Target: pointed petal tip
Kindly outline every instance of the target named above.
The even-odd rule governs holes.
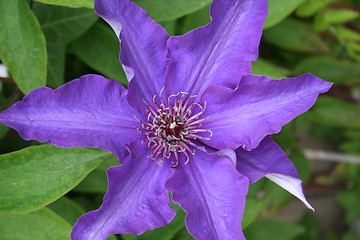
[[[228,148],[235,149],[241,146],[245,149],[250,151],[256,148],[264,137],[268,135],[280,132],[282,126],[286,124],[299,115],[309,110],[313,105],[320,94],[328,91],[333,84],[323,80],[310,73],[308,73],[297,77],[280,79],[272,79],[266,76],[252,75],[243,75],[237,86],[234,90],[223,87],[215,86],[209,87],[202,96],[203,101],[206,101],[208,106],[206,114],[212,118],[206,122],[205,121],[203,126],[212,131],[216,137],[210,138],[212,139],[205,144],[218,149]]]
[[[306,73],[304,74],[299,76],[299,78],[302,77],[305,79],[313,80],[314,79],[320,83],[319,86],[319,93],[324,93],[328,91],[333,85],[333,83],[322,79],[318,77],[311,73]]]
[[[308,209],[313,210],[311,211],[315,212],[315,209],[309,204],[307,205],[306,205]]]
[[[300,179],[285,175],[281,174],[274,173],[265,175],[265,177],[274,182],[292,194],[304,203],[309,210],[315,211],[315,210],[306,199],[306,198],[303,192],[302,186],[302,182]]]
[[[242,75],[251,73],[251,62],[256,60],[258,56],[258,47],[261,39],[262,29],[267,13],[267,0],[250,1],[226,0],[213,1],[210,8],[211,22],[205,26],[193,30],[181,36],[172,36],[167,43],[168,51],[168,56],[170,61],[167,73],[166,85],[171,89],[170,93],[175,93],[181,91],[202,95],[206,88],[213,85],[234,88]]]
[[[137,121],[132,117],[135,112],[129,105],[126,98],[127,91],[123,86],[114,80],[110,80],[98,75],[85,75],[80,78],[72,81],[54,90],[46,87],[37,88],[25,96],[23,100],[16,103],[8,109],[2,112],[0,116],[0,121],[6,125],[16,130],[23,139],[28,140],[36,140],[40,142],[46,142],[61,147],[97,147],[117,154],[127,142],[143,138],[136,131],[136,127]],[[126,139],[126,136],[131,136],[131,139]],[[128,126],[134,126],[131,130]]]
[[[315,210],[310,203],[306,200],[306,199],[304,195],[303,199],[298,198],[305,204],[305,206],[313,212],[315,212]]]

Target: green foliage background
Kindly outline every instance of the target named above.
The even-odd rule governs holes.
[[[344,212],[344,218],[338,220],[342,227],[340,231],[319,232],[320,221],[311,213],[307,212],[299,223],[293,223],[272,220],[272,216],[284,207],[292,197],[286,192],[268,181],[263,180],[251,185],[242,226],[249,240],[285,240],[294,239],[303,240],[330,239],[353,240],[357,238],[348,231],[353,223],[360,220],[360,164],[335,163],[328,172],[318,175],[312,174],[310,165],[298,138],[305,134],[307,138],[322,142],[330,151],[360,156],[360,0],[269,0],[269,11],[260,48],[260,57],[253,65],[253,73],[278,78],[290,77],[309,72],[335,84],[330,92],[321,96],[315,106],[311,110],[283,128],[282,132],[274,137],[295,164],[303,181],[310,186],[316,186],[326,190],[338,185],[342,186],[334,195]],[[126,85],[127,81],[118,59],[119,49],[118,39],[106,23],[94,13],[92,0],[0,0],[0,61],[8,67],[9,77],[0,77],[0,112],[35,88],[42,86],[57,87],[84,74],[98,73]],[[26,240],[57,239],[69,239],[71,227],[79,216],[90,210],[98,208],[107,189],[106,168],[119,163],[111,154],[99,150],[74,148],[64,149],[22,140],[15,132],[0,124],[0,216],[0,239],[22,239]],[[170,35],[180,35],[190,30],[208,23],[210,19],[208,13],[211,0],[133,0],[148,12],[150,16],[166,28]],[[172,223],[165,227],[147,232],[141,236],[127,235],[112,236],[108,239],[141,240],[184,240],[193,238],[187,233],[184,223],[185,213],[174,205],[179,214]]]

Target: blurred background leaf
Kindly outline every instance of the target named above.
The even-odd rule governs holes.
[[[303,22],[294,19],[288,18],[272,28],[265,31],[264,32],[263,36],[265,40],[281,48],[285,49],[299,52],[312,53],[321,53],[331,51],[327,45],[309,25]]]
[[[4,125],[0,125],[0,139],[2,139],[5,135],[9,129],[9,128]]]
[[[152,230],[146,232],[140,236],[138,236],[131,234],[123,234],[122,237],[125,240],[170,240],[175,238],[176,240],[176,235],[183,229],[185,225],[184,224],[185,212],[179,207],[180,206],[175,204],[171,204],[171,207],[177,211],[177,214],[173,221],[165,227],[159,228]]]
[[[247,239],[256,240],[265,240],[263,239],[272,240],[290,240],[304,232],[304,228],[301,226],[285,222],[266,220],[259,220],[249,226],[244,232]]]
[[[346,9],[325,9],[327,10],[321,12],[317,15],[316,16],[314,24],[316,30],[320,31],[324,31],[328,29],[331,24],[333,24],[344,23],[355,19],[359,17],[360,13],[352,10]]]
[[[249,197],[248,197],[246,201],[246,204],[244,214],[243,216],[241,225],[242,229],[246,229],[250,224],[254,222],[259,215],[264,209],[267,205],[267,199],[253,199]]]
[[[285,78],[290,75],[290,73],[287,69],[277,66],[274,64],[260,58],[258,58],[252,65],[252,74],[259,75],[264,75],[268,76],[272,78],[279,79]]]
[[[88,31],[70,45],[70,52],[75,55],[85,63],[102,74],[106,77],[117,80],[124,85],[127,85],[127,80],[121,64],[119,61],[119,53],[120,49],[119,45],[119,41],[113,31],[106,26],[101,23],[97,23]]]
[[[313,15],[319,11],[320,9],[324,8],[327,4],[331,2],[335,2],[337,0],[305,0],[298,8],[296,12],[297,15],[303,17],[309,17]]]
[[[210,4],[212,0],[196,0],[198,1],[190,0],[172,0],[170,5],[168,0],[150,0],[152,1],[144,0],[134,0],[134,2],[138,4],[141,8],[145,9],[152,18],[156,21],[167,21],[181,17],[185,15],[196,11]]]
[[[25,94],[38,87],[45,86],[46,82],[46,47],[44,35],[41,30],[37,19],[29,7],[26,0],[21,0],[3,1],[0,1],[0,59],[7,67],[10,73],[17,84],[18,88]]]
[[[360,218],[360,210],[359,206],[360,192],[358,188],[357,190],[355,190],[343,192],[338,195],[337,194],[337,199],[341,205],[346,211],[346,221],[349,223],[355,220],[359,220]]]
[[[328,97],[324,97],[319,98],[315,105],[313,110],[310,115],[313,120],[318,122],[322,124],[326,124],[332,126],[342,127],[347,128],[355,128],[360,129],[360,106],[349,103],[335,98]]]
[[[260,57],[252,66],[253,74],[266,75],[276,79],[295,76],[309,72],[334,83],[331,91],[321,96],[317,104],[308,112],[283,127],[282,131],[272,137],[283,149],[296,167],[304,184],[305,192],[316,209],[315,213],[309,212],[299,201],[271,181],[264,179],[250,185],[242,226],[248,239],[345,240],[358,240],[356,231],[360,217],[358,211],[360,177],[360,165],[338,162],[331,159],[317,161],[309,157],[307,149],[329,154],[333,153],[356,159],[360,156],[360,30],[360,6],[358,0],[269,0],[269,13],[260,47]],[[11,76],[0,76],[0,112],[22,97],[17,88],[25,93],[36,87],[46,85],[56,87],[84,74],[95,73],[118,81],[126,86],[127,82],[119,60],[119,41],[109,26],[94,13],[92,0],[18,0],[12,1],[0,0],[0,43],[0,59],[9,69]],[[107,187],[106,169],[120,163],[113,155],[95,150],[84,150],[85,157],[89,151],[101,155],[86,160],[73,169],[79,177],[71,183],[66,180],[70,172],[64,173],[56,191],[51,191],[47,187],[48,195],[42,199],[32,196],[30,191],[22,191],[34,200],[25,206],[15,195],[19,192],[6,188],[0,191],[0,208],[5,207],[20,212],[34,210],[49,204],[46,208],[33,212],[18,215],[0,214],[0,239],[69,239],[70,227],[80,215],[98,208],[102,203]],[[167,30],[170,36],[183,34],[195,28],[206,25],[210,21],[209,12],[210,0],[134,0]],[[35,157],[23,150],[15,154],[12,161],[2,164],[2,159],[10,159],[11,154],[5,154],[0,160],[0,181],[7,181],[3,171],[12,172],[15,178],[20,170],[27,176],[32,172],[46,171],[62,161],[67,164],[80,153],[69,149],[60,155],[73,156],[66,159],[59,157],[51,162],[45,161],[60,153],[56,150],[42,152],[47,157]],[[169,226],[149,231],[139,236],[129,234],[112,236],[108,239],[143,240],[193,240],[184,223],[185,213],[176,205],[172,205],[179,214]],[[29,146],[40,144],[35,141],[28,142],[20,139],[14,131],[0,124],[0,153],[6,153]],[[35,49],[39,62],[21,62],[31,58]],[[44,232],[39,234],[41,224],[32,227],[31,222],[37,220],[44,225]],[[55,186],[54,179],[61,176],[52,174],[49,187]],[[2,50],[8,54],[14,48],[17,55],[2,55]],[[11,205],[6,202],[10,195],[14,197]],[[25,64],[14,67],[13,60]],[[24,44],[20,42],[19,36],[26,36]],[[43,163],[39,169],[30,167],[39,164],[34,162]],[[61,184],[68,186],[60,191]],[[59,166],[59,173],[66,171]],[[31,189],[24,183],[23,188]],[[44,182],[33,185],[43,186]],[[19,78],[16,72],[24,75]],[[53,224],[60,225],[56,229]]]
[[[274,26],[280,22],[292,13],[304,0],[289,0],[285,1],[281,0],[268,0],[269,7],[269,11],[264,27],[264,29]]]
[[[64,84],[65,56],[67,44],[76,39],[82,35],[94,24],[98,17],[93,10],[87,9],[80,9],[40,4],[34,4],[33,10],[40,22],[41,28],[45,35],[47,44],[48,63],[47,74],[48,85],[52,87],[58,87]]]
[[[360,71],[359,64],[353,62],[348,60],[338,59],[333,58],[329,57],[310,57],[312,58],[307,58],[298,64],[295,69],[295,74],[302,74],[310,72],[321,78],[322,78],[337,84],[353,82],[360,82]]]

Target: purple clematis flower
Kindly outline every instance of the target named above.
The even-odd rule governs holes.
[[[95,0],[95,8],[98,14],[111,25],[121,42],[120,58],[130,83],[127,90],[114,80],[109,80],[97,75],[87,75],[72,81],[55,90],[44,87],[32,91],[24,99],[0,114],[0,122],[17,130],[25,140],[33,139],[63,147],[96,147],[115,153],[123,165],[112,167],[108,170],[109,189],[100,208],[84,215],[77,221],[71,236],[73,240],[106,239],[110,234],[121,233],[140,234],[147,230],[166,225],[174,218],[175,212],[169,205],[170,200],[168,192],[172,192],[172,201],[180,205],[187,213],[186,224],[189,231],[196,239],[207,240],[220,239],[227,240],[245,239],[240,226],[248,185],[265,176],[293,194],[311,208],[303,194],[301,184],[295,168],[282,150],[268,135],[278,133],[282,126],[311,107],[319,94],[327,91],[332,85],[310,74],[279,80],[275,80],[262,76],[251,75],[251,62],[256,60],[263,25],[267,12],[267,0],[214,0],[211,7],[211,23],[181,36],[171,37],[140,8],[128,0]]]

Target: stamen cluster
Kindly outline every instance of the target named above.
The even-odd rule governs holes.
[[[161,156],[162,160],[168,159],[173,155],[171,167],[176,167],[179,162],[179,153],[183,154],[186,157],[185,164],[189,162],[189,154],[195,154],[195,148],[199,148],[199,145],[194,142],[194,140],[209,140],[212,135],[212,131],[201,128],[203,122],[210,117],[200,118],[201,115],[205,112],[206,102],[202,106],[199,104],[192,101],[196,96],[187,97],[188,93],[180,92],[174,95],[170,95],[165,103],[160,92],[159,101],[156,95],[153,96],[153,101],[152,105],[144,101],[147,107],[147,121],[137,120],[142,123],[142,129],[138,129],[139,132],[145,134],[146,138],[141,143],[148,142],[148,147],[153,150],[151,156],[152,159],[156,159]],[[205,137],[198,135],[205,132],[209,132],[209,137]],[[198,111],[193,115],[197,107]]]

